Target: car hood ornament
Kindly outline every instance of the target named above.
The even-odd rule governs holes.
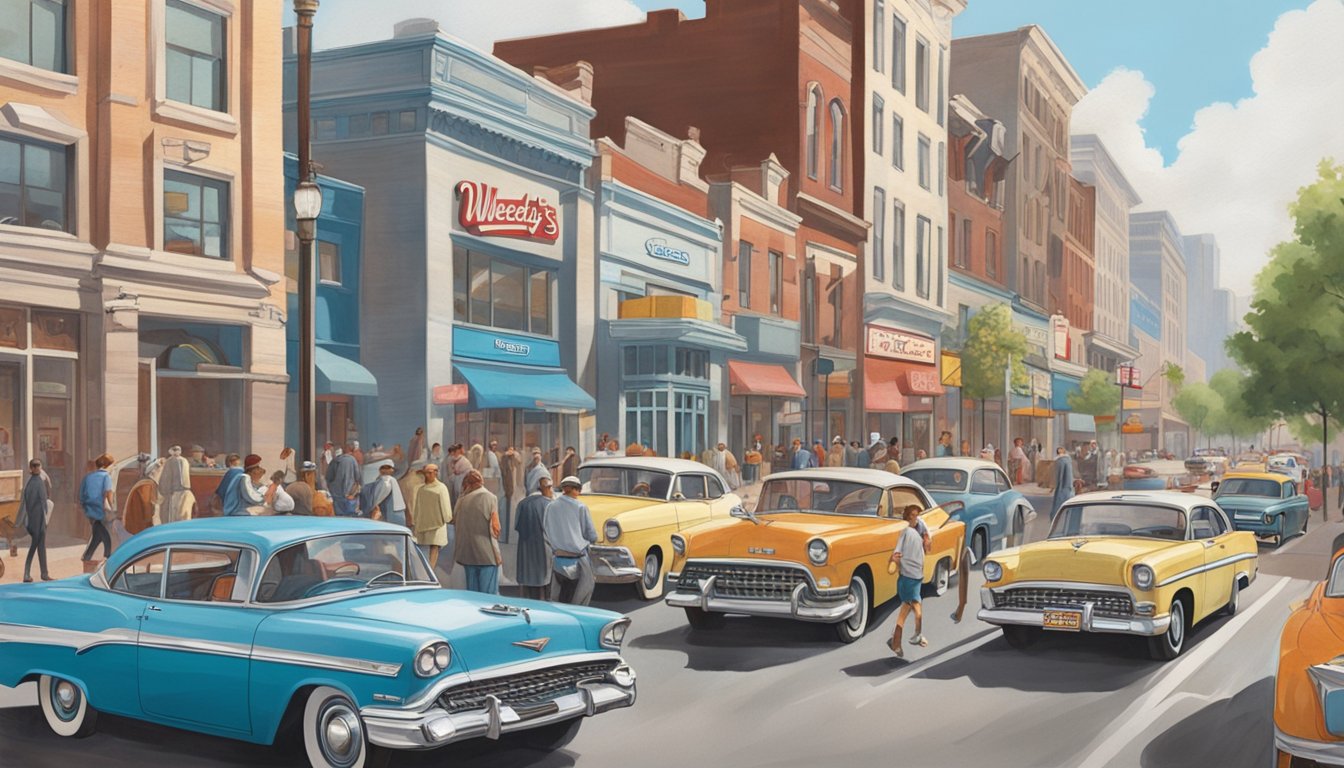
[[[529,649],[538,653],[542,652],[549,642],[549,638],[544,637],[531,640],[517,641],[511,644],[513,645]]]
[[[1075,551],[1079,550],[1088,543],[1088,539],[1082,538],[1084,539],[1076,539],[1071,543]]]
[[[526,608],[501,604],[496,604],[489,606],[483,606],[479,608],[481,612],[494,615],[507,616],[521,615],[530,626],[531,622],[530,610]]]

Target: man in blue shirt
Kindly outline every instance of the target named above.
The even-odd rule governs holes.
[[[242,458],[238,453],[230,453],[226,458],[226,471],[220,483],[215,492],[220,501],[222,509],[225,499],[226,493],[234,484],[238,476],[244,473],[240,465]]]
[[[114,487],[108,467],[113,464],[113,458],[108,454],[104,454],[95,459],[95,470],[84,477],[80,491],[80,502],[85,515],[89,519],[92,528],[91,539],[81,559],[86,562],[90,561],[99,543],[103,545],[103,559],[109,558],[111,549],[111,537],[104,523],[106,511],[115,508]]]
[[[351,452],[352,448],[351,444],[347,443],[345,452],[335,457],[328,467],[326,473],[326,479],[329,491],[333,499],[335,516],[353,517],[360,515],[357,502],[360,483],[360,466]]]
[[[222,515],[227,516],[243,516],[252,514],[249,507],[260,507],[265,504],[264,489],[258,485],[265,476],[265,470],[261,465],[261,459],[258,455],[252,454],[246,457],[243,468],[239,473],[233,476],[233,480],[228,487],[224,488]]]
[[[816,458],[814,453],[802,445],[801,439],[795,438],[792,443],[791,460],[791,468],[797,470],[811,468],[816,466]]]

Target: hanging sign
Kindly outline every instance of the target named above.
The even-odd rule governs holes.
[[[464,180],[458,183],[456,190],[459,200],[459,223],[470,233],[481,236],[518,238],[553,243],[559,239],[558,211],[544,199],[525,195],[520,198],[503,198],[496,187],[485,183]]]

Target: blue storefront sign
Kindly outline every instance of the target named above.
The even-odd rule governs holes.
[[[1135,329],[1144,333],[1155,340],[1161,340],[1161,318],[1158,306],[1137,291],[1131,294],[1131,324]]]
[[[645,241],[645,253],[653,258],[671,262],[685,266],[691,265],[691,255],[689,251],[670,245],[665,238],[651,238]]]
[[[453,355],[458,357],[509,364],[552,367],[560,367],[560,348],[557,342],[549,340],[458,326],[453,328]]]
[[[543,410],[558,412],[580,412],[594,409],[596,405],[593,397],[572,381],[560,364],[560,346],[554,341],[456,325],[453,331],[453,364],[457,373],[468,386],[470,405],[476,410],[499,409]]]

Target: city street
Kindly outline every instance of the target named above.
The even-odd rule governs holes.
[[[849,647],[835,643],[828,628],[740,617],[718,632],[692,634],[679,610],[634,600],[625,589],[601,588],[593,604],[627,613],[634,619],[624,654],[640,675],[640,697],[635,707],[594,718],[568,748],[549,754],[481,741],[430,753],[397,756],[394,766],[682,766],[687,765],[812,766],[841,757],[856,765],[962,766],[986,763],[1009,766],[1264,766],[1270,758],[1274,666],[1278,635],[1292,603],[1306,596],[1344,532],[1344,522],[1320,523],[1318,512],[1309,533],[1277,551],[1262,545],[1259,575],[1234,618],[1216,618],[1197,627],[1183,656],[1167,664],[1150,661],[1140,643],[1128,638],[1062,635],[1048,637],[1025,653],[1011,649],[996,630],[973,618],[980,574],[972,573],[972,603],[962,624],[952,625],[953,593],[927,602],[929,648],[908,647],[906,660],[894,659],[883,644],[896,620],[889,606],[878,613],[868,636]],[[60,741],[45,729],[30,689],[0,693],[1,764],[63,768],[97,754],[99,765],[285,766],[298,763],[278,752],[116,718],[101,719],[98,733],[85,742]],[[1028,531],[1033,540],[1045,535],[1044,514]],[[1047,509],[1046,499],[1032,498],[1039,510]]]

